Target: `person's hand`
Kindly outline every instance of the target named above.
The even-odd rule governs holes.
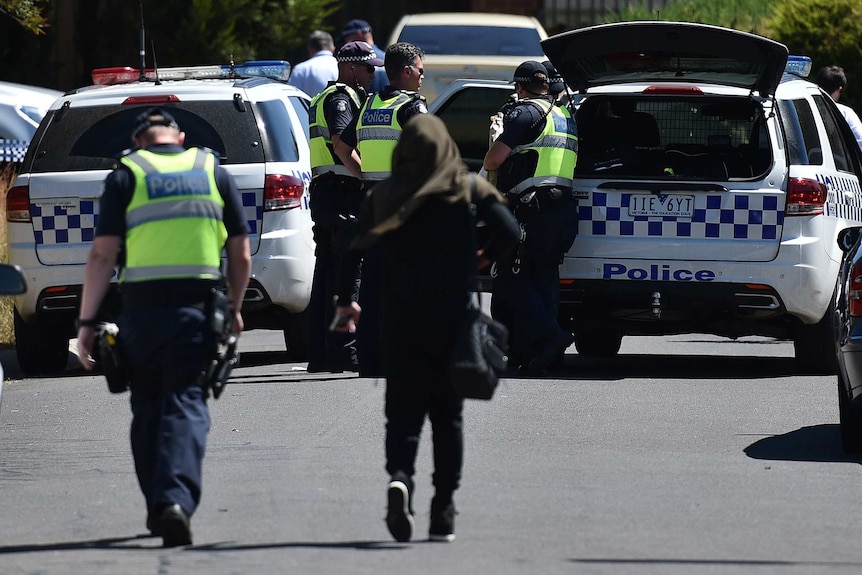
[[[235,334],[239,334],[243,331],[244,327],[243,319],[239,310],[235,310],[233,313],[233,321],[231,327],[231,333]]]
[[[492,263],[484,254],[484,250],[481,249],[476,252],[478,270],[483,270],[489,267]]]
[[[78,331],[77,340],[78,358],[83,368],[87,371],[92,371],[95,365],[95,361],[92,355],[95,341],[95,329],[91,326],[81,326]]]
[[[330,331],[345,333],[354,333],[361,314],[361,307],[355,302],[351,301],[349,305],[345,306],[336,306],[335,315],[331,324],[329,327]]]

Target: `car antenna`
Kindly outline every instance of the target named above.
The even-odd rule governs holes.
[[[154,44],[154,43],[151,39],[151,45],[153,57],[153,66],[155,78],[154,85],[162,85],[159,78],[158,69]]]
[[[146,77],[146,73],[145,30],[144,19],[143,0],[140,0],[140,18],[141,22],[140,37],[140,48],[139,53],[141,60],[139,80],[141,82],[145,81]]]

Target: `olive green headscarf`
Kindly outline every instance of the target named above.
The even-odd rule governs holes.
[[[470,180],[468,168],[461,159],[457,146],[449,134],[444,123],[436,116],[429,114],[416,115],[406,123],[393,153],[391,177],[376,184],[363,203],[359,222],[360,232],[352,246],[355,250],[367,248],[383,235],[399,228],[430,196],[449,203],[461,202],[470,203]],[[482,178],[475,177],[476,186],[474,198],[476,202],[492,194],[503,202],[502,197],[495,187]]]

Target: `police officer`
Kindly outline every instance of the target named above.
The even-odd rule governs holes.
[[[341,139],[342,132],[354,118],[367,97],[375,72],[375,66],[383,66],[383,60],[378,58],[370,45],[361,41],[352,41],[342,46],[336,54],[339,71],[338,81],[332,82],[311,101],[309,112],[312,179],[310,190],[310,203],[316,246],[316,263],[309,307],[309,372],[356,370],[357,361],[354,335],[328,331],[327,326],[332,317],[336,278],[340,256],[347,248],[344,243],[358,217],[358,207],[362,199],[361,169],[357,152],[344,153],[343,159],[334,151],[334,147]]]
[[[538,61],[526,61],[517,67],[514,76],[517,101],[504,110],[503,130],[485,156],[483,169],[497,172],[497,187],[504,193],[522,229],[522,242],[512,259],[497,261],[494,285],[494,299],[501,299],[503,307],[511,314],[521,371],[527,373],[540,373],[573,342],[573,336],[558,325],[557,316],[559,301],[559,265],[564,254],[571,247],[577,232],[577,205],[572,192],[573,174],[577,156],[577,133],[574,120],[567,109],[556,105],[548,93],[549,83],[548,70]]]
[[[184,136],[171,114],[155,107],[140,115],[132,139],[137,149],[121,157],[118,167],[107,176],[100,204],[100,214],[87,264],[78,325],[79,360],[87,371],[93,368],[94,329],[121,249],[126,259],[119,276],[122,310],[118,319],[120,347],[127,365],[133,417],[130,436],[137,477],[148,507],[147,526],[153,535],[162,537],[165,548],[192,543],[190,519],[199,504],[202,486],[202,464],[210,421],[201,374],[216,356],[220,334],[214,324],[217,293],[225,281],[220,271],[222,249],[226,248],[228,297],[232,311],[221,309],[232,321],[231,331],[238,333],[244,328],[240,311],[251,268],[247,226],[236,184],[212,152],[199,148],[183,149]]]
[[[342,157],[358,150],[361,161],[361,171],[366,191],[377,182],[389,177],[392,165],[392,155],[406,121],[416,115],[427,113],[426,100],[419,94],[424,76],[423,60],[424,52],[417,46],[402,41],[387,47],[383,61],[390,84],[382,91],[368,98],[355,119],[343,132],[340,142],[336,144],[336,152]],[[356,334],[357,338],[360,377],[382,377],[379,353],[378,315],[379,269],[379,249],[374,247],[366,251],[362,265],[362,282],[359,294],[359,303],[363,310],[363,321]]]

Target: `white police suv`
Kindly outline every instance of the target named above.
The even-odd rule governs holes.
[[[862,158],[848,126],[828,95],[804,78],[811,61],[789,57],[785,45],[752,34],[700,24],[668,22],[627,22],[574,30],[543,41],[544,51],[572,89],[579,135],[579,156],[575,176],[580,218],[579,235],[561,267],[561,319],[575,334],[579,354],[603,356],[617,354],[622,336],[708,333],[730,337],[761,335],[793,340],[798,367],[807,372],[834,372],[836,366],[832,327],[836,280],[842,255],[836,240],[840,231],[862,221]]]
[[[284,82],[290,73],[287,61],[264,61],[239,65],[139,70],[128,68],[99,69],[93,72],[94,85],[69,92],[55,101],[34,136],[6,202],[10,261],[22,269],[30,289],[15,299],[14,320],[17,355],[22,370],[27,374],[59,372],[67,365],[69,339],[74,336],[73,324],[79,305],[85,265],[93,237],[104,180],[120,154],[131,145],[130,137],[138,114],[153,105],[168,109],[186,134],[185,145],[208,147],[220,155],[222,165],[236,178],[251,232],[252,272],[242,311],[247,329],[261,328],[282,330],[290,359],[303,360],[306,354],[305,319],[315,261],[307,189],[310,178],[307,113],[309,97]],[[105,305],[108,314],[117,312],[116,290],[112,290]]]

